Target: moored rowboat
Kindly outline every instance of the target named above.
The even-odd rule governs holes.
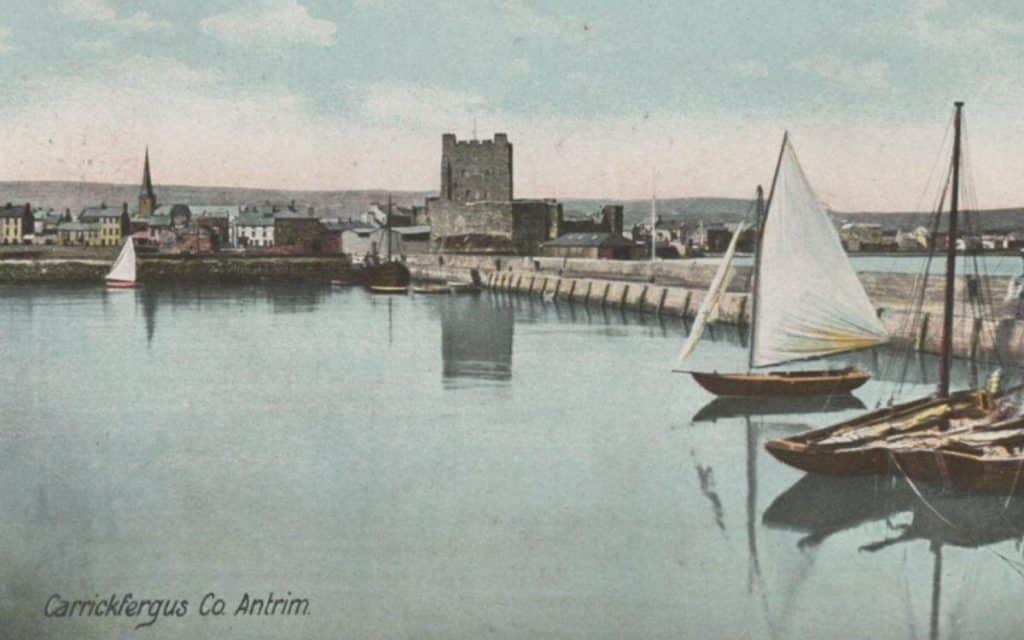
[[[767,396],[817,396],[845,394],[863,385],[870,377],[867,373],[851,368],[836,370],[802,371],[785,372],[718,374],[720,373],[690,372],[694,379],[706,390],[720,396],[748,397]]]

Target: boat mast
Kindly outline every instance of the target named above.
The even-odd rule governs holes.
[[[652,172],[652,187],[651,210],[651,260],[652,266],[655,261],[656,255],[656,222],[657,218],[656,177],[656,170]]]
[[[756,290],[756,273],[759,265],[761,229],[765,212],[764,205],[764,193],[762,185],[758,184],[756,190],[756,204],[754,225],[755,241],[755,265],[751,283],[752,288],[750,317],[751,319],[749,339],[749,354],[748,371],[752,369],[753,359],[753,344],[754,320],[756,316],[756,309],[757,299],[754,293]]]
[[[390,223],[392,204],[391,194],[389,193],[388,195],[386,217],[386,226],[385,226],[387,237],[387,262],[391,262],[391,221]]]
[[[940,359],[939,384],[937,394],[939,398],[947,398],[949,394],[952,357],[953,319],[955,286],[956,244],[958,230],[959,178],[961,147],[961,121],[963,101],[955,101],[954,134],[951,203],[947,238],[946,263],[946,273],[942,339],[940,349]]]
[[[757,240],[755,248],[755,262],[751,298],[751,332],[748,362],[748,370],[753,369],[757,330],[756,314],[759,291],[760,269],[762,252],[761,248],[767,216],[770,210],[783,155],[788,143],[788,131],[786,131],[781,144],[766,206],[762,213],[761,203],[763,196],[763,190],[759,184],[758,189],[758,219]]]

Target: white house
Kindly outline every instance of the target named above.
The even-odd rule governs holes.
[[[274,218],[246,212],[237,218],[237,247],[255,247],[262,248],[274,246]]]

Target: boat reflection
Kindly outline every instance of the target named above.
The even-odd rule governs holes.
[[[930,639],[939,639],[942,601],[943,551],[945,546],[978,549],[1004,542],[1013,541],[1018,552],[1024,542],[1024,502],[1012,496],[975,495],[969,496],[944,493],[940,488],[918,485],[897,477],[830,478],[808,474],[778,496],[763,514],[763,523],[769,527],[796,531],[805,534],[798,542],[800,549],[817,545],[833,534],[852,529],[873,521],[887,521],[890,527],[898,531],[896,535],[860,545],[858,551],[874,553],[895,545],[918,541],[927,542],[932,557],[928,635]],[[994,550],[990,551],[1018,575],[1024,576],[1024,562]],[[912,514],[909,524],[894,523],[892,517],[902,513]],[[956,616],[950,616],[950,625],[957,622]]]
[[[446,296],[438,299],[442,333],[443,378],[449,380],[463,378],[494,381],[510,380],[512,373],[512,360],[515,310],[513,306],[492,296]]]
[[[874,476],[858,477],[831,477],[807,474],[775,499],[762,515],[762,522],[766,527],[791,530],[805,535],[798,542],[799,547],[816,546],[833,534],[870,522],[882,520],[902,511],[912,509],[914,497],[906,483],[895,478]]]
[[[717,397],[704,406],[691,418],[691,422],[715,422],[721,419],[730,419],[754,416],[770,416],[841,412],[851,410],[865,410],[865,405],[853,395],[845,394],[831,397],[775,397],[757,398],[735,397]]]

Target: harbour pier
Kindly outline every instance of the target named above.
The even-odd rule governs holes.
[[[408,257],[409,268],[416,280],[476,282],[487,289],[557,302],[622,309],[641,313],[686,318],[695,317],[718,265],[710,261],[661,261],[657,262],[466,255],[453,256],[423,255]],[[915,301],[911,299],[919,277],[914,274],[881,272],[859,272],[859,276],[886,329],[898,346],[909,346],[922,353],[939,353],[943,279],[934,275],[925,286],[920,314],[914,313]],[[953,347],[955,356],[964,358],[1017,360],[1024,357],[1024,322],[1017,318],[1017,305],[1001,302],[1011,278],[993,275],[974,282],[963,276],[957,278],[957,300],[965,300],[970,289],[991,298],[996,316],[985,318],[969,314],[970,304],[958,305],[954,326]],[[744,326],[750,322],[749,286],[752,268],[739,267],[720,303],[716,322]]]

